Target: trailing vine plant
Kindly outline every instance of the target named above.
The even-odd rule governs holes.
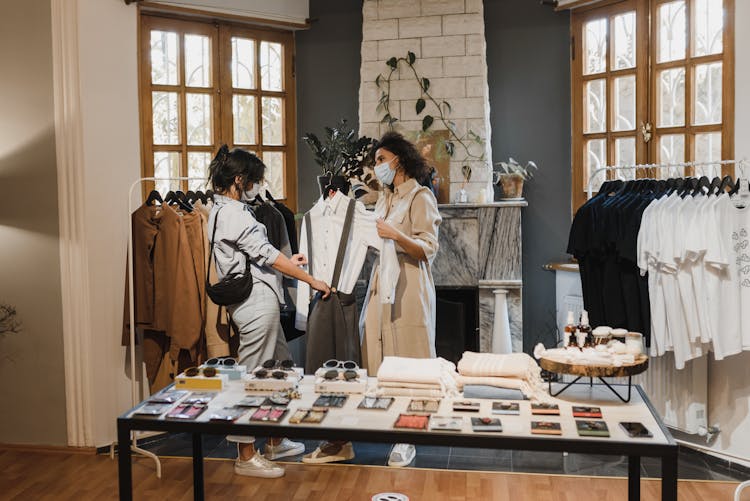
[[[464,136],[459,136],[455,123],[447,117],[452,111],[451,105],[445,100],[438,101],[429,93],[430,85],[429,79],[420,75],[415,67],[416,57],[414,53],[409,51],[406,57],[390,57],[385,64],[389,67],[389,71],[385,77],[381,74],[376,77],[375,84],[382,92],[376,109],[384,113],[380,123],[386,123],[391,131],[399,119],[393,115],[390,109],[390,90],[393,73],[397,71],[401,63],[406,64],[413,74],[417,84],[420,88],[420,96],[415,103],[415,110],[418,117],[424,111],[428,102],[432,103],[436,112],[432,114],[425,114],[422,118],[422,127],[419,134],[427,133],[434,124],[436,119],[443,124],[449,133],[449,140],[444,141],[444,147],[449,156],[453,156],[457,144],[466,152],[467,160],[484,161],[484,139],[470,129]],[[470,147],[474,145],[481,146],[481,154],[475,154]]]

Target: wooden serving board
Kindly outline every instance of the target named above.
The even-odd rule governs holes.
[[[636,375],[645,371],[648,367],[648,357],[642,354],[638,356],[633,364],[624,364],[618,367],[575,364],[571,364],[543,358],[539,358],[539,364],[543,369],[553,373],[584,376],[587,377],[626,377]]]

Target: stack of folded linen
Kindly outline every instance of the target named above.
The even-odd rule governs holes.
[[[465,352],[458,364],[458,371],[457,384],[465,390],[467,386],[480,386],[519,390],[529,399],[536,400],[547,400],[549,397],[545,390],[540,368],[532,357],[524,353],[500,354]]]
[[[455,365],[441,358],[429,359],[422,359],[402,357],[386,356],[380,366],[377,375],[377,387],[373,392],[380,396],[401,396],[435,398],[458,395]]]

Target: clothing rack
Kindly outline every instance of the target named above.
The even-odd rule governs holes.
[[[133,244],[132,217],[133,209],[132,205],[134,188],[141,187],[144,182],[169,181],[202,181],[207,182],[209,178],[197,177],[143,177],[132,183],[128,193],[128,239],[127,256],[128,278],[129,317],[130,331],[130,359],[132,408],[136,406],[140,401],[138,394],[138,387],[136,379],[135,346],[135,334],[136,336],[133,259],[132,244]],[[151,458],[155,461],[157,478],[161,478],[161,464],[158,456],[137,446],[138,432],[134,431],[131,436],[131,450],[136,453]],[[114,458],[114,441],[110,447],[110,456]]]
[[[601,172],[605,172],[625,170],[656,169],[704,166],[719,165],[727,165],[736,164],[742,169],[747,162],[744,158],[740,160],[726,160],[702,162],[686,162],[666,164],[643,164],[625,165],[621,166],[617,165],[601,167],[596,169],[590,174],[587,186],[587,199],[592,198],[593,190],[593,183],[596,178]]]

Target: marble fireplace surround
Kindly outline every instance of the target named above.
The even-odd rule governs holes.
[[[433,276],[437,288],[479,288],[479,346],[481,352],[491,352],[495,297],[493,293],[494,289],[506,289],[513,352],[523,351],[522,310],[521,229],[521,209],[529,204],[524,200],[516,201],[503,201],[486,204],[440,204],[439,209],[443,219],[439,232],[439,250],[433,265]]]

